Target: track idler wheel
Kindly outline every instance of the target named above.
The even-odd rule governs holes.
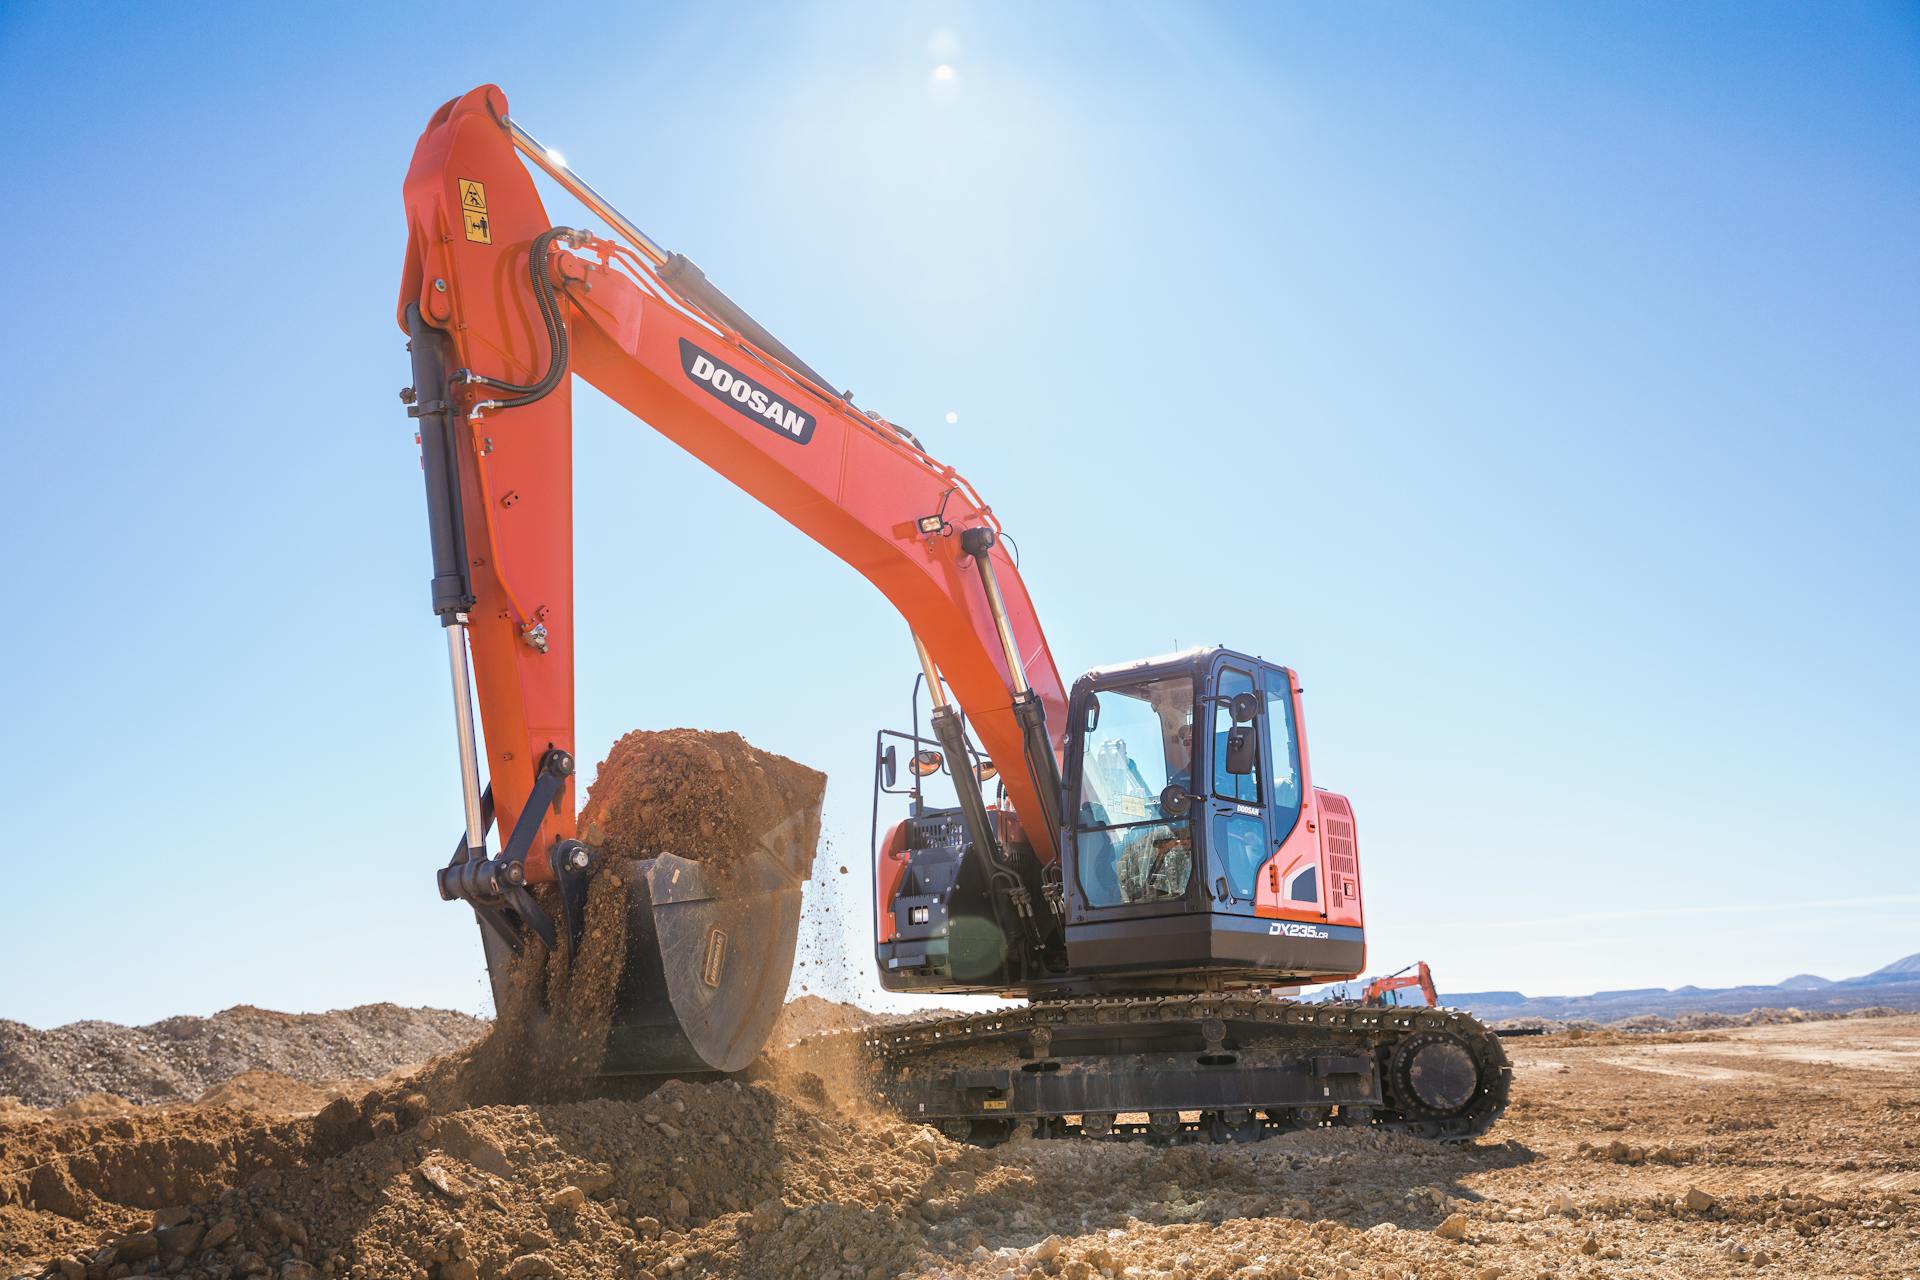
[[[1389,1077],[1394,1094],[1407,1114],[1441,1119],[1461,1113],[1474,1099],[1480,1090],[1480,1070],[1470,1047],[1462,1038],[1447,1031],[1423,1031],[1407,1038],[1394,1048],[1389,1065]]]

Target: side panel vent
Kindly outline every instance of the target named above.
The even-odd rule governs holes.
[[[1322,792],[1317,794],[1321,812],[1321,838],[1326,861],[1329,903],[1334,907],[1343,907],[1358,896],[1359,879],[1355,831],[1350,804],[1343,796]]]

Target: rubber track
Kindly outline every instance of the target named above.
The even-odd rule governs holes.
[[[1365,1047],[1383,1061],[1397,1042],[1425,1031],[1446,1031],[1463,1041],[1479,1066],[1480,1090],[1463,1111],[1447,1117],[1424,1113],[1416,1100],[1396,1098],[1389,1072],[1381,1071],[1385,1107],[1375,1109],[1370,1117],[1348,1123],[1443,1141],[1465,1141],[1485,1134],[1507,1107],[1511,1088],[1511,1066],[1499,1038],[1471,1015],[1456,1010],[1369,1006],[1348,1002],[1304,1002],[1246,992],[1118,999],[1059,1000],[973,1015],[894,1024],[854,1034],[875,1062],[910,1071],[917,1053],[968,1045],[1006,1043],[1010,1067],[1024,1061],[1019,1055],[1034,1028],[1111,1026],[1150,1032],[1155,1025],[1184,1033],[1208,1019],[1254,1027],[1265,1043],[1268,1035],[1314,1041],[1322,1038]],[[1020,1118],[1044,1121],[1037,1129],[1077,1136],[1078,1126],[1067,1124],[1065,1116]],[[1113,1139],[1166,1138],[1148,1133],[1145,1125],[1114,1125]],[[1289,1131],[1302,1125],[1266,1120],[1257,1136]],[[1206,1132],[1205,1122],[1183,1130],[1187,1140]]]

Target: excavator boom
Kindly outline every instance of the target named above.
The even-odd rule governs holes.
[[[908,433],[851,405],[707,282],[689,261],[665,253],[616,214],[634,245],[580,234],[547,237],[553,226],[519,154],[528,154],[609,211],[610,207],[512,123],[502,91],[485,85],[442,107],[422,135],[404,186],[410,238],[397,311],[415,344],[417,400],[432,508],[435,464],[446,472],[450,518],[436,518],[435,611],[469,633],[494,812],[503,831],[513,831],[549,751],[574,752],[572,491],[570,372],[579,375],[860,572],[899,609],[996,765],[1027,837],[1044,860],[1055,859],[1057,766],[1067,696],[1041,625],[993,514],[961,475],[928,455]],[[548,879],[547,852],[574,834],[570,775],[531,839],[524,870],[531,883]],[[447,383],[432,387],[419,367],[423,344],[443,347]],[[1046,751],[1034,749],[1034,725],[1046,725]],[[477,781],[467,780],[469,813],[477,806]]]

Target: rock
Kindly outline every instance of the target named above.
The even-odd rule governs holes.
[[[1599,1253],[1601,1247],[1595,1235],[1589,1234],[1579,1247],[1581,1253],[1588,1256],[1593,1256]]]
[[[456,1258],[440,1265],[439,1270],[439,1280],[478,1280],[478,1268],[470,1258]]]
[[[278,1234],[295,1244],[305,1247],[308,1242],[308,1234],[304,1224],[271,1208],[263,1208],[259,1215],[262,1222]]]
[[[55,1261],[54,1267],[59,1273],[63,1280],[83,1280],[87,1273],[87,1265],[78,1259],[71,1257],[63,1257]]]
[[[189,1222],[173,1225],[160,1230],[156,1234],[162,1251],[171,1257],[188,1257],[199,1249],[204,1238],[208,1233],[205,1225]]]
[[[224,1245],[236,1235],[238,1228],[237,1221],[231,1217],[224,1217],[209,1227],[201,1243],[202,1248],[209,1251],[217,1249]]]
[[[422,1179],[435,1190],[455,1201],[463,1200],[469,1192],[464,1180],[442,1161],[429,1157],[420,1162],[416,1170]]]
[[[257,1253],[243,1250],[233,1261],[233,1275],[248,1276],[265,1274],[268,1269],[265,1259]]]
[[[1696,1212],[1704,1212],[1714,1207],[1718,1202],[1717,1197],[1695,1186],[1689,1189],[1683,1198],[1682,1203],[1686,1209]]]
[[[1473,1280],[1501,1280],[1505,1273],[1500,1266],[1487,1266],[1475,1270],[1472,1274]]]
[[[1027,1260],[1032,1266],[1039,1266],[1057,1257],[1061,1249],[1061,1239],[1056,1235],[1050,1235],[1031,1247],[1026,1256]]]
[[[758,1233],[769,1233],[778,1229],[786,1217],[786,1207],[782,1201],[776,1198],[770,1198],[757,1204],[752,1211],[750,1221],[751,1229]]]
[[[1555,1196],[1550,1203],[1549,1209],[1552,1213],[1565,1216],[1575,1216],[1578,1211],[1577,1205],[1570,1195],[1562,1193]]]
[[[544,1204],[547,1212],[577,1212],[584,1207],[587,1201],[586,1191],[575,1185],[566,1185],[546,1197]]]
[[[656,1239],[661,1235],[662,1225],[658,1219],[650,1216],[644,1216],[634,1219],[634,1231],[642,1240],[651,1240]]]
[[[279,1272],[280,1280],[316,1280],[319,1274],[318,1270],[306,1261],[298,1259],[289,1259],[281,1264]]]
[[[190,1220],[193,1215],[192,1208],[185,1206],[176,1206],[155,1210],[152,1215],[152,1227],[157,1232],[180,1225]]]
[[[530,1253],[514,1259],[505,1272],[506,1280],[527,1280],[531,1277],[551,1275],[554,1270],[552,1260],[542,1253]]]
[[[1463,1241],[1467,1238],[1469,1225],[1467,1217],[1461,1213],[1453,1213],[1433,1229],[1433,1234],[1442,1239],[1457,1241]]]
[[[668,1217],[678,1223],[684,1223],[688,1220],[691,1209],[689,1200],[679,1188],[669,1188],[668,1201]]]
[[[120,1237],[114,1244],[113,1261],[130,1264],[142,1261],[155,1255],[161,1249],[158,1237],[152,1233],[142,1233]]]

